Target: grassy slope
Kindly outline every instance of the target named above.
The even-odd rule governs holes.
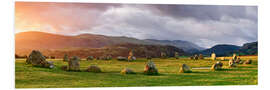
[[[68,72],[60,70],[60,66],[67,65],[67,62],[63,62],[60,60],[51,60],[55,62],[56,68],[52,69],[33,67],[30,65],[25,65],[25,60],[16,60],[15,71],[15,88],[47,88],[80,87],[115,87],[138,86],[192,86],[223,85],[256,85],[258,82],[258,76],[257,63],[257,57],[248,57],[251,58],[256,59],[251,65],[240,65],[236,68],[229,68],[222,71],[200,70],[199,69],[193,70],[193,73],[178,73],[179,68],[179,64],[185,63],[191,67],[209,67],[217,61],[209,60],[200,60],[196,61],[187,59],[180,59],[176,60],[172,58],[167,60],[155,59],[153,60],[161,74],[156,76],[150,76],[142,74],[146,60],[144,59],[140,59],[133,62],[127,62],[114,60],[108,61],[87,61],[83,60],[80,62],[81,66],[81,70],[85,70],[89,65],[97,65],[103,69],[103,73],[77,72]],[[122,69],[126,67],[128,67],[134,70],[138,74],[130,75],[122,75],[118,72]],[[222,61],[225,65],[225,69],[228,64],[228,61]],[[243,59],[248,59],[247,57]]]

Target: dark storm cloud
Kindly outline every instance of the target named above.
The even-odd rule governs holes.
[[[246,18],[251,19],[255,21],[257,21],[257,7],[253,6],[248,7],[244,6],[225,6],[219,5],[221,6],[213,5],[153,5],[151,6],[155,9],[157,9],[162,13],[160,14],[169,15],[178,18],[195,18],[199,20],[219,20],[224,16],[229,16],[236,19],[241,18]]]

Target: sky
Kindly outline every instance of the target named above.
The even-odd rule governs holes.
[[[248,6],[202,5],[192,5],[170,4],[136,4],[104,3],[69,3],[37,2],[15,2],[15,33],[30,31],[38,31],[66,35],[75,35],[87,33],[111,36],[123,36],[141,39],[175,40],[183,40],[192,42],[202,47],[208,48],[218,44],[230,44],[242,46],[245,43],[257,41],[258,39],[258,13],[257,6]]]

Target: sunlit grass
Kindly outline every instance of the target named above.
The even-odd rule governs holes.
[[[161,59],[155,58],[153,60],[157,67],[160,75],[154,76],[143,75],[143,70],[147,60],[139,58],[138,60],[131,62],[119,61],[115,60],[105,61],[101,60],[87,61],[84,58],[80,63],[82,72],[69,72],[63,71],[59,68],[63,65],[67,65],[67,62],[63,62],[61,59],[49,60],[55,62],[56,67],[53,69],[34,67],[25,64],[25,60],[16,60],[15,71],[15,78],[16,88],[52,88],[75,87],[116,87],[139,86],[193,86],[224,85],[255,85],[258,83],[257,56],[240,58],[244,60],[252,59],[253,63],[249,65],[239,65],[235,68],[228,68],[228,61],[222,61],[225,69],[221,71],[212,71],[208,69],[193,69],[191,73],[179,73],[179,65],[184,63],[192,68],[199,67],[211,67],[212,63],[213,64],[217,62],[209,59],[201,60],[191,60],[187,58],[174,59],[174,58],[165,59]],[[102,69],[103,73],[97,73],[83,72],[89,65],[98,65]],[[121,75],[120,72],[125,66],[135,71],[138,74],[130,75]]]

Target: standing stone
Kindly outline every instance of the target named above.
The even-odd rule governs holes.
[[[151,60],[153,58],[150,56],[146,56],[147,61],[148,60]]]
[[[100,68],[98,66],[92,65],[88,67],[86,71],[89,72],[99,73],[102,72]]]
[[[85,59],[88,61],[93,60],[95,58],[93,56],[89,56]]]
[[[54,68],[54,65],[52,61],[46,61],[46,60],[45,56],[41,55],[43,54],[37,50],[33,50],[29,56],[26,61],[27,64],[33,64],[31,65],[36,66],[48,68]]]
[[[190,67],[185,64],[182,64],[182,66],[180,66],[180,71],[178,72],[183,73],[188,73],[192,72],[190,68]]]
[[[190,59],[193,60],[195,58],[192,56],[190,56]]]
[[[211,70],[221,70],[222,69],[223,63],[222,64],[219,60],[218,62],[212,65]]]
[[[52,68],[50,69],[54,68],[54,64],[53,63],[55,62],[51,61],[46,61],[46,64],[45,62],[44,67],[48,68]]]
[[[68,66],[64,65],[65,66],[61,66],[61,70],[67,71],[68,70]]]
[[[211,59],[214,60],[216,60],[216,54],[214,53],[211,54]]]
[[[122,61],[127,61],[127,58],[125,57],[119,56],[118,55],[117,60]]]
[[[68,62],[69,60],[69,58],[67,54],[65,54],[63,60],[63,61]]]
[[[252,60],[247,60],[243,63],[246,64],[251,64],[252,62]]]
[[[154,63],[150,60],[150,62],[149,60],[144,69],[144,74],[149,75],[157,75],[158,73],[158,72],[157,68],[156,68]]]
[[[199,60],[197,59],[199,58],[197,54],[195,54],[194,57],[195,60]]]
[[[71,71],[80,71],[80,61],[79,63],[80,59],[80,58],[76,56],[74,56],[69,60],[68,65],[68,70]]]
[[[34,66],[41,66],[46,63],[46,59],[45,56],[41,55],[43,54],[37,50],[33,50],[30,54],[26,61],[27,64],[32,64]]]
[[[235,60],[230,59],[232,60],[229,60],[229,67],[236,67],[236,65],[234,61]]]
[[[235,61],[235,63],[240,64],[242,64],[242,60],[238,57]]]
[[[166,53],[162,52],[161,53],[161,58],[163,59],[167,58]]]
[[[204,59],[204,58],[203,54],[199,54],[199,59]]]
[[[175,52],[175,55],[174,55],[177,60],[179,57],[179,53],[177,52]]]
[[[106,55],[105,58],[105,60],[111,60],[112,58],[112,56],[110,55]]]
[[[233,58],[231,59],[235,61],[237,59],[237,55],[234,53],[232,57]]]
[[[131,61],[136,60],[136,57],[134,56],[132,51],[129,52],[128,61]]]
[[[134,71],[128,68],[123,68],[125,69],[121,70],[120,74],[124,74],[122,75],[127,74],[136,74]]]

